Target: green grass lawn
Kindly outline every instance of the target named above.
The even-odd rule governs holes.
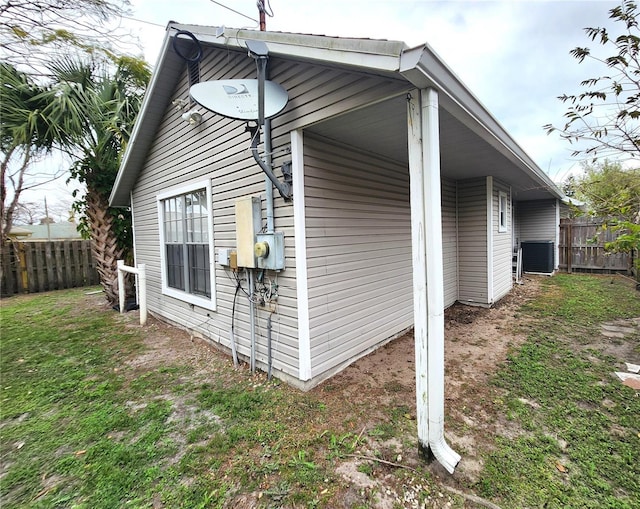
[[[149,367],[131,364],[149,349],[144,337],[159,329],[138,327],[106,307],[99,296],[87,296],[82,289],[3,299],[1,304],[0,399],[0,492],[2,508],[85,508],[334,507],[374,507],[375,498],[387,488],[397,494],[410,485],[420,487],[414,499],[431,507],[477,507],[461,497],[447,494],[428,466],[418,462],[411,400],[402,403],[402,394],[391,390],[395,403],[364,409],[369,428],[354,428],[350,402],[345,400],[342,408],[330,408],[321,391],[304,393],[243,369],[234,369],[228,358],[213,352],[205,363],[171,362]],[[486,452],[479,482],[465,488],[506,508],[538,507],[561,508],[585,507],[640,508],[640,397],[613,377],[623,354],[640,359],[639,334],[613,341],[599,336],[601,322],[640,316],[640,300],[631,283],[621,278],[563,275],[544,280],[541,294],[519,311],[529,340],[510,355],[491,382],[501,394],[500,409],[514,427],[514,437],[495,437],[494,447]],[[335,469],[354,455],[374,456],[389,463],[364,460],[357,469],[378,483],[373,489],[353,489]],[[400,459],[384,447],[390,440],[407,446]],[[395,507],[412,507],[409,502],[397,501]],[[406,464],[410,469],[387,464]],[[341,411],[344,421],[334,418]]]
[[[600,323],[622,318],[640,317],[640,300],[632,285],[620,278],[573,275],[559,275],[546,281],[541,295],[521,311],[534,317],[528,325],[529,340],[518,350],[513,353],[495,378],[495,384],[506,392],[503,411],[521,432],[516,438],[498,438],[497,449],[488,456],[479,489],[482,494],[492,499],[499,498],[505,507],[640,508],[640,396],[638,392],[621,384],[612,372],[624,370],[623,360],[637,363],[640,359],[640,335],[638,331],[623,339],[609,339],[598,333]]]

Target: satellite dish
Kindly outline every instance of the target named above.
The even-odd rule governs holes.
[[[220,80],[203,82],[190,86],[190,95],[198,103],[205,108],[226,117],[241,120],[259,120],[259,108],[258,79],[234,79],[232,80]],[[270,118],[276,116],[284,109],[288,101],[288,94],[282,86],[272,81],[266,80],[264,84],[264,118]]]

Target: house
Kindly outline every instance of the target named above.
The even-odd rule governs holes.
[[[43,219],[40,224],[24,225],[17,227],[12,227],[9,236],[24,241],[44,241],[79,240],[82,238],[77,225],[74,221],[69,221],[57,223],[52,221],[47,221]]]
[[[185,25],[169,23],[164,45],[110,198],[112,206],[132,207],[136,263],[146,263],[149,311],[198,335],[303,390],[312,387],[411,327],[415,328],[419,439],[451,472],[460,458],[446,446],[442,430],[444,399],[444,308],[456,302],[490,306],[511,290],[513,253],[521,239],[556,241],[560,191],[427,45],[409,49],[403,42],[354,39]],[[190,99],[191,83],[229,79],[234,93],[247,90],[242,80],[255,80],[264,54],[248,51],[248,46],[268,47],[268,78],[287,91],[287,105],[259,131],[251,123],[215,113]],[[264,176],[263,166],[278,176]]]
[[[8,234],[8,238],[13,240],[22,241],[28,240],[33,234],[31,230],[25,227],[21,226],[12,226]]]

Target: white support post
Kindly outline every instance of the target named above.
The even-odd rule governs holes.
[[[146,275],[146,265],[141,263],[138,267],[138,299],[140,319],[140,325],[142,326],[146,325],[148,313],[147,302]]]
[[[147,308],[146,274],[146,264],[140,264],[137,268],[128,266],[125,265],[123,260],[117,260],[117,270],[119,302],[119,309],[121,314],[124,313],[125,303],[125,293],[124,274],[125,272],[132,273],[138,276],[138,288],[137,288],[140,319],[140,325],[143,326],[146,324],[148,315]]]
[[[424,221],[424,202],[420,97],[419,90],[415,90],[410,93],[408,104],[408,138],[412,243],[413,291],[414,325],[416,385],[417,421],[419,447],[422,452],[426,453],[429,449],[428,389],[427,374],[427,306],[425,234]]]
[[[119,310],[120,314],[124,314],[125,300],[125,294],[124,271],[124,266],[125,268],[124,260],[117,260],[117,279],[118,283],[119,303]]]
[[[412,91],[409,97],[408,114],[409,159],[412,235],[416,378],[416,394],[419,448],[426,455],[432,454],[452,474],[461,457],[449,447],[444,438],[444,299],[440,164],[439,141],[438,96],[434,89]]]

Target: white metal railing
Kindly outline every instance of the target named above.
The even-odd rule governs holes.
[[[119,302],[120,314],[124,313],[125,301],[125,294],[124,273],[126,272],[135,274],[137,277],[137,293],[140,316],[140,325],[145,326],[147,319],[146,276],[146,264],[141,264],[137,267],[126,266],[123,260],[118,260],[117,263]]]

